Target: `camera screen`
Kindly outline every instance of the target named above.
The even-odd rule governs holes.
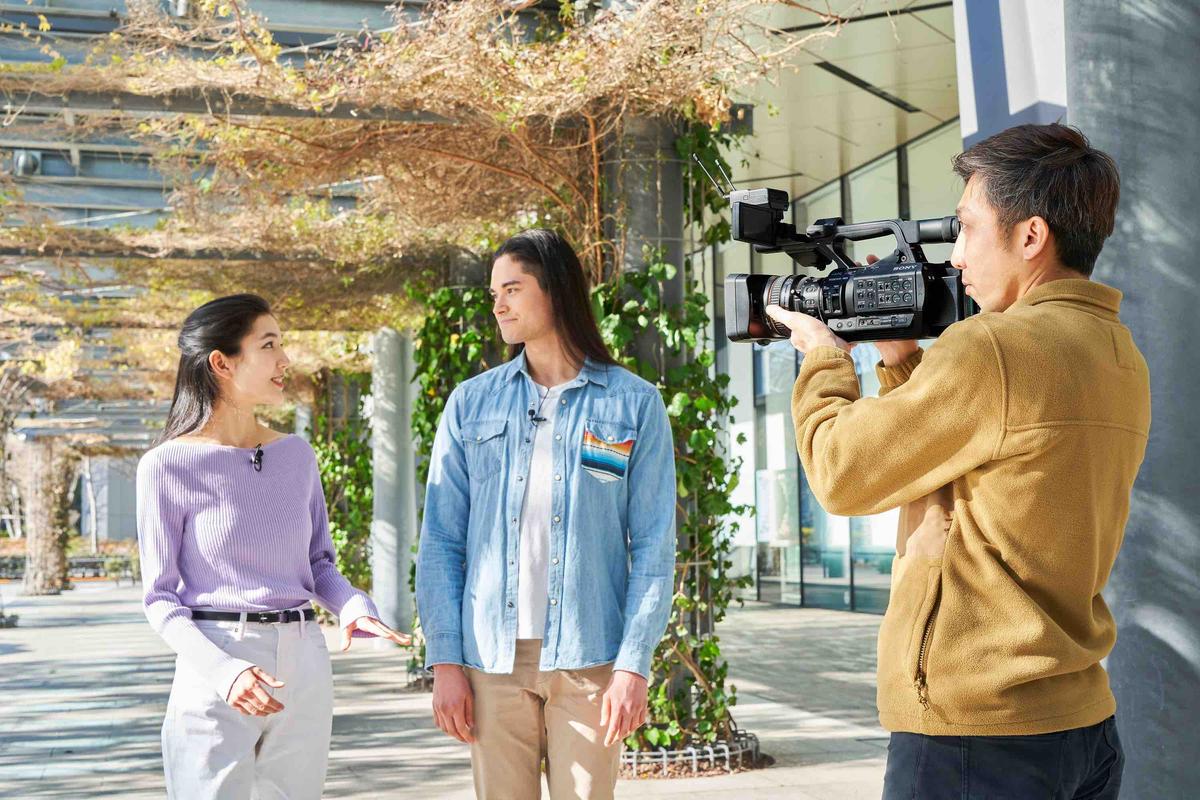
[[[742,203],[735,205],[736,215],[736,229],[734,233],[734,238],[743,242],[773,246],[776,242],[776,214],[770,208]]]

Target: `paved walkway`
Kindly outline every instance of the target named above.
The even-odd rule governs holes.
[[[164,795],[158,737],[173,670],[173,656],[150,629],[140,611],[138,590],[91,583],[57,597],[26,598],[11,584],[0,586],[7,612],[20,614],[20,626],[0,631],[0,798],[160,798]],[[874,616],[750,604],[732,612],[720,631],[739,699],[734,713],[740,725],[758,734],[764,751],[777,760],[771,768],[712,778],[621,781],[618,798],[849,800],[880,797],[886,740],[874,717],[874,646],[879,618]],[[467,749],[434,729],[427,694],[404,691],[404,656],[357,643],[348,654],[334,654],[335,714],[326,798],[409,797],[464,800],[472,797]]]

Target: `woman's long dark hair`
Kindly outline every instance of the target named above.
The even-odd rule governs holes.
[[[571,246],[560,234],[548,229],[530,229],[513,236],[502,244],[493,257],[493,262],[506,254],[519,262],[526,273],[535,277],[539,286],[550,298],[557,331],[568,356],[582,365],[585,356],[600,364],[617,366],[618,362],[612,357],[604,343],[597,325],[589,295],[588,282],[578,257]],[[509,346],[510,358],[523,352],[523,343]]]
[[[272,313],[270,306],[264,298],[251,294],[239,294],[215,299],[197,308],[186,318],[177,340],[181,353],[172,401],[164,429],[155,444],[160,444],[201,428],[209,420],[219,396],[219,386],[209,364],[209,356],[215,349],[230,357],[240,355],[242,340],[250,333],[259,317]]]

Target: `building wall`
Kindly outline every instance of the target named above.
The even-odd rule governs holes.
[[[136,516],[135,482],[137,458],[96,457],[92,459],[92,474],[96,506],[97,540],[114,540],[137,539]],[[81,510],[80,523],[80,532],[86,539],[91,537],[91,514],[88,494],[81,482],[80,489]]]

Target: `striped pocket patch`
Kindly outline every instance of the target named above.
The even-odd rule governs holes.
[[[583,469],[591,475],[603,482],[608,482],[623,479],[626,474],[629,461],[635,441],[631,438],[624,441],[616,441],[614,436],[600,436],[589,427],[584,432],[581,460]]]

